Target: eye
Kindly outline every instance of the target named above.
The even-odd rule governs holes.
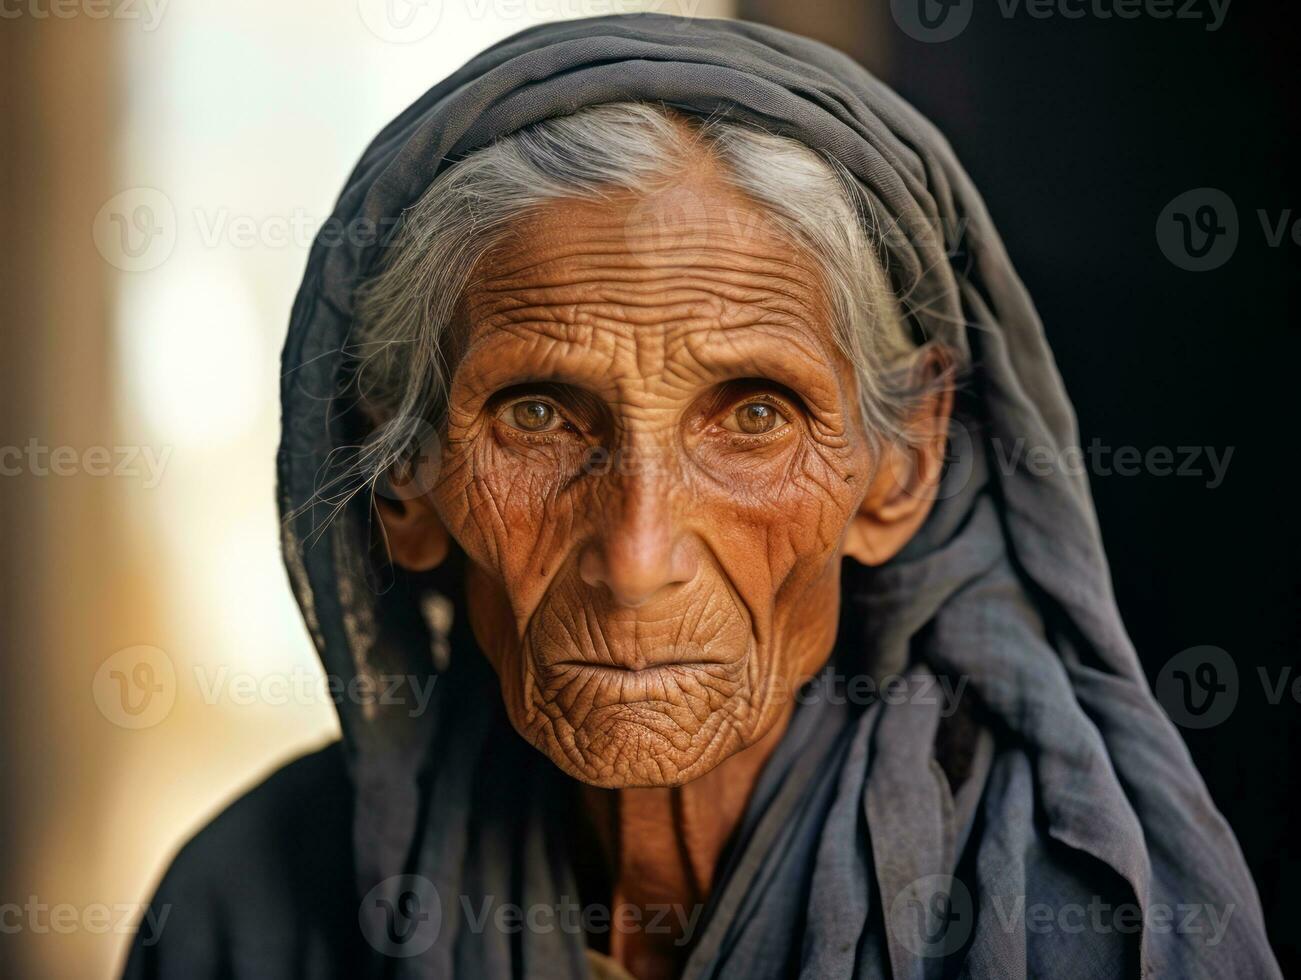
[[[548,432],[560,426],[560,415],[550,403],[535,399],[523,399],[506,406],[501,416],[511,426],[521,431],[531,433]]]
[[[736,407],[721,423],[724,429],[749,435],[761,435],[770,433],[788,424],[788,420],[776,406],[766,401],[748,401]]]

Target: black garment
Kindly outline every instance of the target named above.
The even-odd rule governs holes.
[[[158,940],[142,931],[132,949],[125,974],[129,978],[178,977],[360,977],[368,949],[357,926],[357,896],[351,844],[353,793],[339,742],[288,764],[232,804],[185,845],[174,860],[151,903],[155,916],[165,915]]]

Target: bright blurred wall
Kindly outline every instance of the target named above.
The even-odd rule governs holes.
[[[731,0],[275,0],[72,2],[59,17],[44,0],[22,0],[0,24],[24,98],[6,105],[9,226],[42,223],[7,273],[6,328],[15,344],[6,435],[6,514],[7,671],[20,679],[4,696],[9,859],[0,879],[0,964],[15,977],[108,977],[116,973],[145,899],[170,855],[222,803],[282,762],[337,736],[336,720],[280,564],[273,470],[278,431],[278,353],[308,246],[365,143],[399,110],[481,48],[535,22],[640,8],[702,16],[726,16]]]

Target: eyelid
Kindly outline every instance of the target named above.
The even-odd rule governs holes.
[[[608,427],[607,413],[598,398],[584,389],[568,384],[538,381],[515,384],[497,391],[488,400],[486,405],[495,417],[522,401],[535,401],[547,404],[567,427],[577,434],[591,437]],[[553,433],[554,429],[543,430],[540,434]]]
[[[750,401],[762,401],[779,407],[790,417],[807,412],[806,403],[803,397],[794,390],[779,382],[767,377],[743,377],[724,382],[714,389],[708,407],[708,414],[715,416],[724,410],[733,410],[740,405]]]

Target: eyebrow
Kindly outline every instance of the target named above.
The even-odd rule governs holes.
[[[826,363],[827,355],[812,338],[804,338],[805,344],[795,344],[788,338],[762,332],[762,325],[755,325],[759,330],[751,329],[728,337],[723,341],[697,344],[691,351],[693,360],[713,376],[715,382],[751,378],[771,380],[789,389],[814,408],[834,411],[840,408],[841,387],[833,364]],[[728,330],[710,332],[727,335]]]
[[[701,373],[700,390],[722,382],[746,379],[770,380],[797,394],[813,411],[840,412],[842,389],[834,365],[827,363],[827,353],[810,337],[802,345],[763,329],[764,323],[742,327],[709,329],[702,340],[684,342],[694,371]],[[474,390],[495,399],[502,390],[527,385],[564,385],[591,393],[607,391],[618,382],[611,370],[610,357],[574,340],[558,336],[553,322],[537,324],[539,336],[551,342],[545,355],[520,362],[503,356],[504,348],[512,342],[526,343],[516,332],[521,326],[533,330],[532,325],[514,324],[512,332],[486,337],[471,346],[457,367],[453,381],[454,388],[468,376],[474,376]],[[673,354],[666,358],[671,367]]]

